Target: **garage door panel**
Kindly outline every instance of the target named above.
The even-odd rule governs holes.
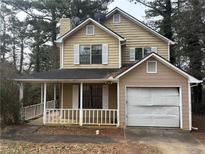
[[[167,127],[179,127],[179,117],[177,116],[169,116],[157,115],[159,116],[155,115],[156,116],[151,115],[149,116],[145,115],[141,115],[139,114],[138,116],[132,117],[132,116],[128,118],[128,126],[150,126]]]
[[[147,107],[133,106],[129,106],[128,104],[128,116],[136,115],[141,114],[152,115],[150,114],[155,115],[177,115],[178,117],[179,113],[179,107]]]
[[[177,88],[140,88],[128,88],[127,91],[127,100],[129,104],[134,105],[143,105],[147,106],[154,105],[168,105],[179,106],[179,93]]]

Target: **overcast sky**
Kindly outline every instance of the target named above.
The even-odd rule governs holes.
[[[144,19],[145,15],[145,7],[141,4],[137,3],[139,4],[130,3],[129,0],[113,0],[115,1],[111,3],[108,7],[108,9],[109,11],[116,7],[118,7],[128,13],[140,20],[143,21],[145,18]]]

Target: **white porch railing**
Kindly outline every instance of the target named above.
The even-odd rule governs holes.
[[[81,110],[77,109],[46,109],[46,118],[45,122],[49,124],[79,124],[79,111]]]
[[[36,104],[24,107],[24,118],[25,120],[29,120],[37,117],[43,114],[43,103],[38,103],[40,104]]]
[[[24,107],[24,111],[23,115],[24,113],[24,118],[25,120],[29,120],[37,117],[42,115],[43,113],[43,103],[41,103],[37,104],[31,105]],[[55,108],[55,100],[50,100],[52,101],[47,101],[46,106],[48,108]]]
[[[82,124],[87,125],[117,125],[117,109],[82,109]],[[80,109],[46,109],[46,113],[45,122],[47,124],[80,124]]]
[[[96,125],[116,125],[117,123],[117,109],[83,109],[83,124],[87,124],[91,125],[89,124]]]

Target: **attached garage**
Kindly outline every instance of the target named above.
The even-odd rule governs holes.
[[[145,87],[141,88],[137,87],[127,87],[126,91],[127,103],[127,126],[146,126],[167,127],[180,127],[180,89],[176,87]]]

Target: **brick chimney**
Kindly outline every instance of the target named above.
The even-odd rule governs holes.
[[[61,18],[60,21],[60,30],[59,28],[60,36],[61,36],[67,32],[71,29],[71,22],[70,18]]]

